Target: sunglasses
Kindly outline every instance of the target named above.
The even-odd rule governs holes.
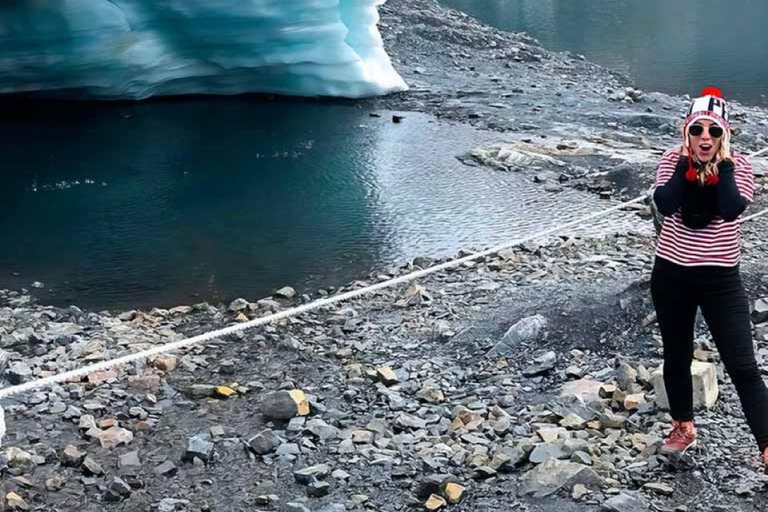
[[[724,131],[722,127],[715,125],[713,125],[708,128],[709,135],[714,138],[719,138],[723,135]],[[701,136],[704,130],[704,125],[694,124],[689,127],[688,131],[691,136]]]

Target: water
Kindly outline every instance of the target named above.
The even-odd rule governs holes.
[[[549,49],[584,54],[589,60],[624,72],[633,77],[642,89],[677,94],[697,94],[705,85],[715,85],[722,88],[726,96],[748,104],[767,105],[765,85],[768,81],[768,68],[764,64],[768,58],[768,34],[765,30],[765,21],[768,17],[768,2],[762,0],[439,0],[446,5],[459,9],[488,24],[504,30],[527,32]]]
[[[392,123],[390,112],[373,118],[365,108],[327,103],[210,98],[125,105],[95,104],[22,106],[0,121],[0,288],[29,287],[35,280],[46,284],[38,293],[46,303],[97,308],[167,307],[207,300],[227,300],[240,296],[255,299],[286,285],[308,290],[344,283],[417,256],[449,256],[461,248],[490,246],[553,224],[561,218],[595,210],[605,204],[591,195],[570,191],[549,195],[522,176],[462,165],[455,157],[474,147],[499,140],[499,135],[441,123],[426,115],[408,113],[401,124]]]

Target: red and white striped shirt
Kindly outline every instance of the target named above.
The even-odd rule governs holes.
[[[690,229],[683,224],[680,211],[664,218],[660,235],[657,242],[656,255],[670,261],[683,266],[701,266],[705,265],[722,266],[734,266],[739,263],[741,255],[741,231],[739,219],[727,222],[717,215],[709,225],[702,229]],[[751,165],[745,156],[734,154],[733,159],[735,163],[734,177],[739,192],[749,204],[753,201],[754,189],[754,179]],[[665,151],[656,172],[655,186],[662,186],[672,177],[680,155],[680,147]]]

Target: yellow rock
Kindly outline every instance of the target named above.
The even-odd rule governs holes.
[[[217,386],[215,392],[216,390],[216,394],[222,397],[227,398],[237,394],[237,391],[229,387],[225,386]]]
[[[310,412],[310,406],[303,391],[296,389],[289,392],[292,399],[296,402],[297,406],[297,416],[307,416]]]
[[[377,376],[379,380],[387,386],[391,386],[397,384],[399,381],[397,376],[391,368],[387,367],[382,367],[377,369]]]
[[[27,502],[20,496],[14,492],[10,492],[5,495],[5,499],[10,511],[11,510],[31,510],[31,508]]]
[[[248,322],[249,320],[247,316],[241,312],[242,313],[239,313],[235,319],[236,322],[243,323]]]
[[[425,508],[432,511],[437,510],[446,506],[447,502],[441,497],[434,494],[431,494],[425,504]]]
[[[450,482],[445,485],[444,491],[443,491],[447,499],[448,503],[453,504],[459,503],[462,497],[464,492],[466,491],[466,487],[460,485],[452,482]]]

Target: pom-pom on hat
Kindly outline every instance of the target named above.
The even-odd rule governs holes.
[[[686,146],[689,146],[689,140],[688,129],[690,125],[699,120],[704,119],[710,120],[723,128],[727,138],[730,129],[729,122],[729,113],[726,101],[723,98],[722,91],[716,87],[709,86],[704,88],[701,92],[700,97],[694,99],[691,104],[687,113],[683,128]]]

